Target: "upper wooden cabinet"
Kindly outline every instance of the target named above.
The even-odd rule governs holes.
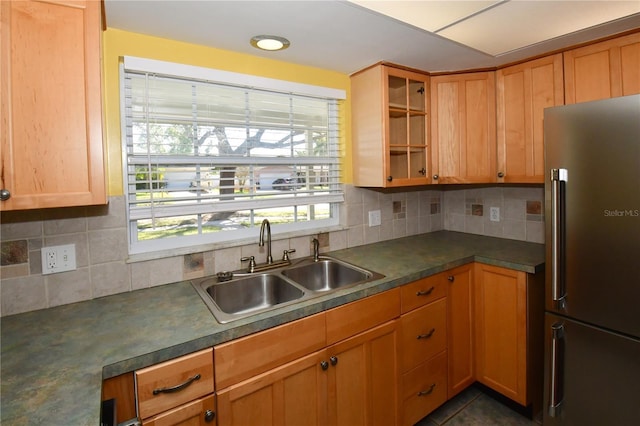
[[[354,182],[356,186],[375,187],[394,187],[430,184],[430,173],[428,169],[428,95],[429,81],[426,75],[381,64],[366,69],[351,76],[352,98],[352,111]]]
[[[97,1],[3,1],[0,6],[2,26],[0,69],[2,148],[0,183],[5,200],[0,202],[0,210],[16,210],[106,203],[106,188],[102,139],[100,42],[101,30],[101,3]]]
[[[630,95],[640,93],[640,32],[564,52],[565,104],[570,104],[610,98]]]
[[[431,150],[432,160],[432,183],[487,183],[496,181],[496,113],[495,90],[495,72],[478,72],[431,77],[431,103],[432,113],[431,120],[432,142]]]
[[[562,55],[557,54],[498,70],[496,76],[497,110],[497,174],[498,182],[513,183],[544,183],[544,136],[543,117],[545,108],[564,104],[564,93]]]

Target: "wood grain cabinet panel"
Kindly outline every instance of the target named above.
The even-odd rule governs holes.
[[[4,1],[0,4],[2,24],[0,64],[1,118],[2,149],[0,183],[1,189],[9,191],[11,197],[0,203],[1,211],[99,204],[106,204],[106,187],[102,135],[101,64],[101,3],[97,1]]]
[[[329,424],[341,426],[384,426],[397,424],[399,414],[398,409],[398,390],[399,386],[398,359],[398,343],[397,320],[379,326],[329,347],[327,353],[329,357],[328,380],[328,404]]]
[[[327,362],[327,350],[321,350],[226,388],[218,391],[218,426],[226,426],[301,425],[318,426],[327,424],[327,387],[328,373],[321,366],[322,361]]]
[[[402,343],[403,352],[402,361],[402,371],[405,372],[446,349],[447,345],[446,299],[441,299],[428,305],[419,308],[406,314],[401,317]]]
[[[570,104],[630,95],[640,93],[640,32],[593,44],[564,52],[565,103]]]
[[[142,426],[204,426],[215,425],[216,412],[215,395],[212,394],[205,397],[194,400],[179,407],[142,421]]]
[[[495,72],[479,72],[448,75],[432,76],[430,81],[431,85],[431,124],[432,183],[489,183],[496,182],[496,115]]]
[[[544,134],[543,117],[545,108],[564,104],[564,89],[562,55],[557,54],[498,70],[496,75],[497,109],[497,174],[498,182],[511,183],[544,183]]]
[[[138,402],[138,414],[142,420],[214,392],[212,348],[204,350],[142,369],[135,372]]]
[[[428,414],[437,408],[447,400],[447,352],[444,351],[428,361],[409,371],[403,375],[402,382],[403,413],[402,424],[408,426],[414,425]]]
[[[477,380],[523,405],[527,405],[526,396],[526,337],[527,327],[526,296],[526,273],[481,264],[476,264],[477,278],[475,296],[476,302]]]
[[[475,357],[473,328],[474,322],[473,289],[474,277],[472,264],[468,264],[446,272],[447,282],[446,294],[447,308],[447,339],[448,361],[448,383],[447,398],[451,398],[475,382]]]

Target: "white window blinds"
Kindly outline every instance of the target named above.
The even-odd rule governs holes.
[[[284,230],[309,228],[337,224],[337,205],[343,201],[339,146],[338,99],[282,91],[286,81],[274,91],[236,83],[229,84],[208,80],[202,74],[196,78],[175,76],[180,70],[171,69],[168,73],[126,68],[126,61],[122,71],[122,102],[125,181],[132,252],[232,239],[260,223],[263,218],[269,218],[276,233],[278,224]],[[212,77],[218,79],[232,73],[223,73]],[[278,81],[259,78],[260,83]],[[189,75],[192,66],[183,71]],[[252,77],[245,76],[248,84]],[[303,90],[305,85],[295,85]]]

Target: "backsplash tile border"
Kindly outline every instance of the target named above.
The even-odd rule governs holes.
[[[134,262],[128,262],[125,203],[123,196],[111,196],[108,205],[24,212],[3,212],[0,218],[0,233],[2,244],[27,244],[28,258],[0,267],[0,317],[210,275],[222,270],[235,270],[243,267],[240,258],[247,255],[264,256],[264,250],[258,248],[257,243]],[[346,228],[319,234],[322,251],[331,251],[413,235],[443,230],[450,230],[536,242],[544,242],[543,190],[539,188],[426,189],[391,193],[345,185],[345,205],[341,212],[342,223],[347,224]],[[44,246],[76,243],[77,270],[42,276],[40,249]],[[311,239],[316,235],[301,235],[273,241],[273,253],[279,253],[285,249],[296,249],[294,257],[305,257],[311,254]],[[489,206],[500,206],[503,220],[498,223],[490,222],[487,216]],[[381,226],[368,227],[368,213],[372,210],[381,210]]]

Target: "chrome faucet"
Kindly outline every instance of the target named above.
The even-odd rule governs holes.
[[[315,237],[312,241],[313,245],[313,260],[314,262],[318,262],[319,260],[319,240],[316,238]]]
[[[267,218],[262,221],[262,223],[260,228],[259,245],[261,247],[265,246],[264,236],[264,232],[266,227],[267,235],[267,255],[266,264],[273,264],[273,259],[271,253],[271,233],[270,224]]]

